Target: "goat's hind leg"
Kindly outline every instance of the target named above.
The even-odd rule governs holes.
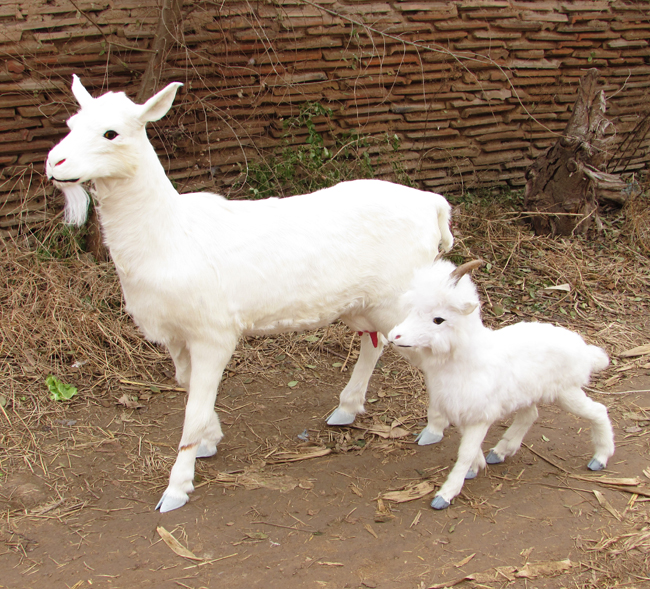
[[[191,374],[191,359],[189,351],[185,341],[179,340],[171,340],[166,344],[172,358],[175,368],[175,378],[179,385],[188,391]]]
[[[498,464],[504,462],[505,458],[513,455],[519,450],[524,437],[538,416],[537,406],[533,404],[518,411],[515,416],[512,423],[496,446],[490,450],[486,458],[487,464]]]
[[[576,387],[564,392],[558,396],[558,402],[563,409],[591,421],[592,437],[595,452],[588,465],[589,469],[595,471],[605,469],[609,458],[614,454],[615,447],[613,430],[606,407],[602,404],[594,401],[587,396],[582,389]]]
[[[350,380],[340,395],[339,407],[327,418],[327,425],[348,425],[354,422],[356,415],[364,412],[364,402],[369,381],[376,364],[383,350],[386,340],[381,334],[377,332],[377,347],[375,347],[369,334],[365,332],[361,337],[361,342],[359,358],[353,369]]]
[[[169,484],[156,508],[163,512],[179,508],[189,500],[188,493],[194,490],[193,484],[195,460],[203,438],[219,441],[223,435],[214,408],[218,387],[224,369],[235,348],[237,338],[233,337],[230,341],[193,343],[190,347],[192,368],[182,436],[179,447],[179,452],[170,474]]]

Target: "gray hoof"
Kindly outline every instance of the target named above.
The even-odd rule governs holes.
[[[504,462],[504,458],[500,457],[497,453],[494,452],[494,450],[490,450],[490,451],[486,457],[486,463],[489,464],[499,464]]]
[[[327,425],[338,426],[342,426],[349,425],[353,423],[356,417],[356,415],[349,412],[339,407],[331,414],[327,420]]]
[[[215,444],[209,443],[202,441],[197,451],[197,458],[205,458],[210,457],[216,455],[217,451],[217,445]]]
[[[449,502],[445,500],[442,496],[438,495],[437,496],[436,495],[431,503],[431,507],[437,510],[439,510],[446,509],[450,504]]]
[[[588,469],[592,470],[593,471],[599,471],[604,469],[606,465],[602,464],[598,459],[592,458],[592,459],[588,464]]]
[[[158,503],[155,509],[163,513],[177,509],[181,507],[186,504],[189,498],[186,493],[181,496],[173,496],[166,490]]]
[[[417,435],[416,440],[420,446],[438,443],[443,439],[443,434],[439,433],[433,433],[426,427],[421,433]]]
[[[465,478],[466,480],[470,480],[476,478],[477,474],[477,472],[472,469],[471,469],[466,473]]]

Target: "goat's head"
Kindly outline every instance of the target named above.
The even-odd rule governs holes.
[[[102,179],[118,179],[131,177],[136,173],[147,138],[145,128],[147,122],[159,120],[167,113],[181,84],[176,82],[170,84],[142,105],[135,104],[123,93],[109,92],[95,99],[84,87],[78,77],[73,75],[72,91],[81,109],[67,121],[70,131],[66,137],[50,151],[46,164],[47,175],[66,195],[65,222],[80,225],[85,221],[88,197],[81,183]]]
[[[458,340],[466,337],[476,319],[480,320],[480,305],[477,290],[467,274],[483,262],[479,261],[469,262],[457,268],[450,262],[443,260],[437,260],[430,266],[416,272],[411,289],[404,294],[402,299],[407,315],[404,321],[391,330],[387,337],[389,341],[399,347],[427,348],[436,354],[445,354],[450,352]],[[470,316],[475,320],[468,324]]]

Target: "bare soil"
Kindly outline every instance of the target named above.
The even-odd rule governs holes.
[[[3,533],[0,586],[11,588],[76,587],[328,587],[428,587],[479,572],[492,574],[493,581],[482,579],[481,586],[554,588],[584,586],[649,587],[648,544],[616,558],[599,545],[603,538],[614,538],[648,525],[648,498],[639,495],[632,506],[630,493],[569,475],[598,479],[585,468],[591,454],[588,425],[554,407],[543,407],[520,453],[465,484],[463,494],[445,512],[430,509],[432,494],[406,503],[377,502],[382,493],[425,480],[441,483],[454,460],[459,436],[451,427],[441,444],[419,448],[411,436],[391,441],[362,429],[382,422],[381,416],[402,414],[401,425],[417,433],[425,421],[411,417],[423,410],[424,400],[384,374],[370,385],[368,414],[358,420],[359,428],[329,428],[323,423],[348,375],[329,365],[340,358],[326,355],[315,375],[290,389],[281,370],[270,378],[235,375],[225,381],[217,403],[226,434],[216,457],[199,461],[196,490],[186,507],[163,515],[154,510],[174,458],[182,422],[185,395],[175,391],[145,394],[142,408],[130,409],[108,403],[72,403],[58,424],[30,433],[44,445],[60,449],[46,466],[49,477],[27,471],[13,473],[3,485],[2,509],[13,514]],[[608,405],[619,443],[606,475],[646,479],[641,489],[650,495],[650,393],[594,396]],[[495,567],[522,567],[527,563],[555,563],[569,558],[572,567],[556,576],[553,567],[539,578],[516,577],[516,571],[495,572]],[[284,463],[282,452],[308,453],[310,449],[298,436],[306,430],[314,447],[332,449],[329,455]],[[201,560],[193,561],[174,554],[156,531],[161,525]],[[640,378],[624,383],[632,390],[650,390],[650,378]],[[496,443],[503,428],[494,426],[484,446]],[[614,511],[600,505],[594,491],[599,491]],[[383,366],[401,362],[388,353]]]

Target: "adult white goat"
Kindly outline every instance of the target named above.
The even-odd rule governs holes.
[[[385,342],[383,337],[402,317],[397,314],[399,294],[410,281],[415,268],[435,259],[439,246],[448,251],[454,242],[449,230],[450,206],[442,196],[380,181],[365,180],[345,183],[308,195],[258,201],[229,201],[218,195],[206,193],[177,194],[146,135],[145,124],[162,118],[170,109],[180,83],[172,83],[142,105],[135,104],[122,93],[111,93],[93,99],[75,75],[71,89],[82,109],[68,120],[70,132],[48,155],[47,174],[66,195],[66,220],[79,224],[85,220],[88,198],[80,184],[92,180],[104,236],[118,273],[129,313],[148,338],[167,346],[175,363],[177,380],[189,390],[179,454],[171,472],[169,485],[157,507],[164,512],[183,506],[193,488],[195,457],[213,455],[223,434],[214,407],[219,381],[240,336],[316,328],[340,318],[354,330],[362,332],[360,358],[340,398],[339,407],[329,419],[329,424],[350,424],[362,410],[368,381]]]
[[[430,504],[436,509],[446,508],[461,489],[465,478],[473,478],[487,465],[480,447],[491,424],[511,413],[516,412],[513,422],[496,446],[488,454],[487,463],[500,463],[517,452],[526,433],[538,415],[536,404],[556,402],[566,410],[591,421],[595,453],[587,467],[592,470],[602,470],[614,452],[613,430],[605,406],[590,399],[581,388],[589,382],[591,373],[606,368],[610,360],[601,348],[586,344],[578,334],[549,324],[523,322],[494,331],[482,325],[478,293],[467,273],[482,263],[474,260],[456,269],[451,262],[440,260],[416,273],[412,287],[402,298],[409,315],[389,333],[388,340],[398,346],[417,351],[410,359],[423,370],[430,399],[430,412],[443,415],[459,428],[462,436],[456,464]]]

